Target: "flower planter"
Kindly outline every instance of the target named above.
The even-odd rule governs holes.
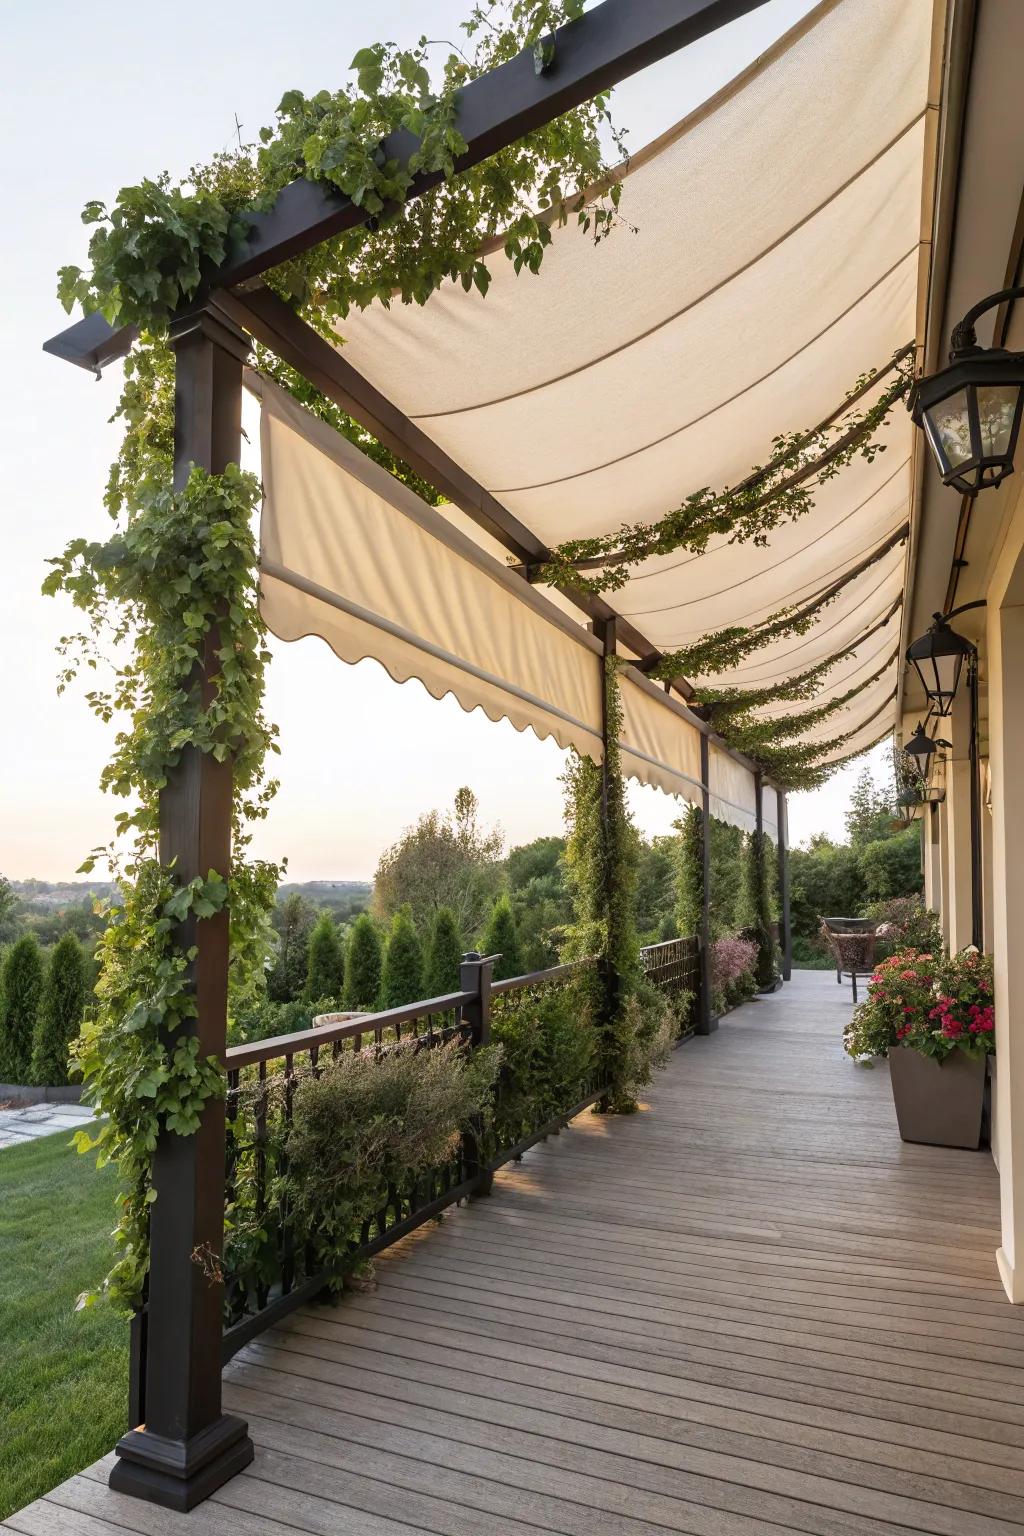
[[[905,1046],[896,1046],[889,1051],[890,1077],[901,1139],[908,1142],[976,1150],[980,1146],[986,1070],[985,1057],[973,1058],[956,1049],[943,1063]]]

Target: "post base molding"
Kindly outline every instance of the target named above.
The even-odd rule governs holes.
[[[998,1272],[1010,1303],[1019,1304],[1024,1303],[1024,1275],[1019,1268],[1015,1268],[1002,1246],[996,1254]]]
[[[719,1027],[719,1017],[712,1015],[698,1023],[695,1033],[701,1036],[707,1036],[717,1031]]]
[[[143,1426],[128,1432],[114,1448],[118,1459],[110,1474],[109,1483],[111,1489],[181,1512],[189,1511],[253,1461],[254,1450],[246,1422],[232,1415],[221,1415],[214,1423],[188,1441],[178,1441],[150,1432]]]

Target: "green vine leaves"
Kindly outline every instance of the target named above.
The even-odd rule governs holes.
[[[285,92],[274,124],[261,130],[257,142],[217,156],[176,185],[167,174],[121,190],[112,208],[91,201],[82,218],[92,228],[88,270],[66,265],[59,274],[59,295],[68,310],[78,301],[86,312],[100,310],[111,324],[133,324],[159,335],[176,309],[194,297],[204,278],[243,245],[254,217],[267,209],[283,186],[302,177],[340,191],[368,215],[365,223],[288,262],[268,276],[271,284],[325,331],[334,319],[376,301],[424,302],[446,279],[486,292],[491,275],[481,252],[496,238],[517,271],[538,272],[552,229],[572,216],[598,241],[617,224],[621,184],[604,163],[602,130],[624,156],[623,140],[611,121],[605,95],[583,104],[474,166],[459,168],[466,146],[458,127],[459,93],[468,83],[581,14],[584,0],[535,0],[504,5],[487,0],[476,6],[462,29],[475,43],[471,57],[452,45],[439,70],[431,71],[432,43],[425,37],[411,50],[380,43],[359,51],[353,60],[354,84],[337,91]],[[406,201],[417,182],[427,188],[415,201]]]
[[[154,1197],[148,1168],[160,1129],[187,1136],[197,1130],[203,1103],[224,1090],[221,1063],[201,1057],[198,1039],[189,1026],[197,1013],[190,967],[195,952],[181,943],[182,925],[228,913],[231,939],[230,990],[235,1001],[261,985],[269,945],[269,919],[280,871],[276,865],[244,858],[252,824],[266,814],[277,785],[266,776],[266,757],[277,750],[276,731],[263,716],[263,679],[269,657],[257,605],[256,551],[251,523],[260,484],[233,465],[216,477],[195,468],[179,493],[157,472],[134,484],[134,470],[161,466],[163,441],[158,431],[135,444],[114,498],[125,513],[106,542],[72,541],[51,566],[43,591],[67,594],[89,622],[86,632],[64,638],[64,687],[84,664],[91,672],[109,664],[113,681],[88,689],[89,705],[102,720],[124,720],[100,783],[129,804],[115,819],[129,851],[95,850],[83,870],[104,853],[117,876],[122,902],[108,910],[109,925],[101,945],[96,1015],[87,1022],[75,1051],[87,1098],[106,1119],[96,1136],[80,1135],[79,1146],[119,1165],[123,1188],[115,1240],[118,1255],[105,1289],[119,1307],[136,1305],[148,1262],[147,1207]],[[159,795],[188,748],[233,765],[233,850],[230,870],[183,882],[158,860]]]

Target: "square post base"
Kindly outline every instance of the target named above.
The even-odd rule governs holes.
[[[253,1461],[254,1449],[245,1421],[230,1415],[223,1415],[188,1442],[174,1441],[150,1432],[143,1426],[128,1432],[115,1447],[118,1460],[110,1474],[109,1485],[113,1490],[182,1512],[191,1510]]]
[[[711,1015],[699,1022],[695,1033],[700,1036],[707,1036],[717,1031],[719,1027],[719,1016]]]

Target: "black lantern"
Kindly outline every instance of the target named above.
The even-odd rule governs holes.
[[[910,644],[906,653],[907,660],[912,663],[924,689],[931,712],[940,718],[950,715],[958,688],[964,663],[975,652],[972,643],[951,629],[945,617],[935,613],[933,625],[925,634]]]
[[[897,796],[895,806],[897,816],[900,822],[909,824],[914,821],[917,809],[923,803],[921,794],[917,791],[912,789],[907,789]]]
[[[1013,288],[990,296],[971,308],[952,332],[949,364],[944,370],[916,382],[907,401],[915,423],[924,428],[943,482],[970,496],[999,483],[1012,472],[1024,400],[1024,355],[995,347],[978,347],[973,322],[987,310],[1007,300],[1024,296],[1024,288]]]
[[[929,776],[932,758],[940,747],[947,747],[951,744],[943,740],[930,738],[925,731],[923,723],[919,723],[912,737],[904,746],[904,751],[910,758],[922,784],[926,783]]]

